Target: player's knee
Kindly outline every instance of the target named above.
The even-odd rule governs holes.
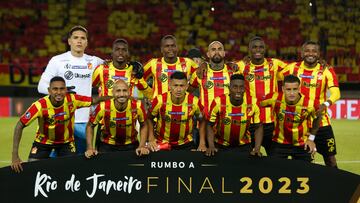
[[[28,162],[39,161],[41,159],[32,158],[28,158]]]
[[[335,156],[328,156],[330,157],[325,157],[324,159],[326,167],[327,166],[337,168],[337,164]]]

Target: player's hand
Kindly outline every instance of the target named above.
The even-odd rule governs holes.
[[[251,57],[247,55],[248,56],[243,56],[245,57],[241,60],[247,65],[249,65],[251,62]]]
[[[147,155],[150,153],[149,149],[145,147],[139,147],[136,149],[136,153],[138,156]]]
[[[321,104],[316,112],[317,117],[320,117],[322,114],[326,109],[326,105],[325,104]]]
[[[17,158],[13,158],[11,166],[12,170],[16,172],[17,173],[19,173],[23,171],[23,168],[21,164],[22,164],[22,160],[18,157]]]
[[[76,94],[75,90],[74,92],[75,86],[68,86],[66,87],[67,89],[67,93],[74,94]]]
[[[142,64],[140,62],[136,61],[130,61],[129,64],[130,65],[133,67],[134,76],[138,79],[141,79],[142,78],[144,74],[144,70]]]
[[[106,59],[104,60],[102,65],[104,65],[108,66],[112,61],[111,59]]]
[[[252,156],[262,157],[262,153],[260,152],[260,148],[253,148],[251,152],[250,153],[251,157]]]
[[[327,64],[326,60],[322,59],[318,59],[320,60],[318,61],[320,65],[324,67],[325,68],[329,68],[330,66],[331,65]]]
[[[311,153],[313,155],[317,152],[316,145],[317,144],[313,143],[315,142],[308,139],[305,143],[304,150],[308,150],[308,153]]]
[[[207,70],[207,66],[208,66],[207,62],[203,62],[203,64],[202,62],[196,70],[197,77],[200,79],[204,79],[202,78],[204,77]]]
[[[207,149],[205,153],[206,156],[214,156],[217,151],[218,153],[218,149],[213,146],[208,148]]]
[[[237,72],[239,69],[238,65],[234,62],[230,62],[226,63],[231,69],[233,72]]]
[[[143,100],[145,107],[145,109],[150,109],[151,107],[151,102],[149,98],[145,97],[144,96]],[[148,88],[150,88],[149,86]]]
[[[152,140],[154,141],[149,141],[147,145],[148,149],[149,149],[153,152],[158,151],[159,150],[158,145],[156,142],[156,140]]]
[[[87,149],[87,151],[85,153],[85,157],[87,158],[91,158],[97,155],[98,153],[99,152],[95,149]]]
[[[197,151],[206,152],[207,148],[205,144],[199,144],[198,149],[197,147]]]

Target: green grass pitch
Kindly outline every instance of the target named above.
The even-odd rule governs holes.
[[[332,123],[337,145],[337,151],[338,153],[336,157],[337,159],[339,168],[360,175],[360,120],[333,120]],[[0,167],[10,166],[11,161],[12,143],[14,128],[18,119],[18,118],[13,117],[11,118],[0,118]],[[28,127],[24,129],[19,151],[21,159],[25,162],[30,151],[30,148],[35,136],[35,131],[37,126],[37,122],[35,121]],[[324,164],[321,156],[317,154],[315,158],[315,163]]]

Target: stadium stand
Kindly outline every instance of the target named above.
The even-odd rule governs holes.
[[[50,57],[67,50],[66,33],[70,27],[79,24],[86,26],[90,32],[88,53],[104,58],[108,58],[111,51],[111,44],[114,39],[120,37],[126,38],[131,45],[131,52],[135,59],[144,62],[154,56],[160,56],[159,42],[161,37],[166,34],[175,34],[178,40],[178,44],[183,55],[194,46],[199,47],[204,51],[209,41],[218,40],[224,42],[227,53],[229,59],[242,59],[247,53],[247,42],[249,38],[255,35],[263,36],[268,46],[267,55],[292,61],[298,59],[299,55],[298,48],[304,41],[309,39],[319,41],[324,58],[332,65],[336,67],[336,71],[341,82],[360,82],[360,27],[359,20],[360,10],[355,1],[337,0],[315,0],[311,1],[291,0],[245,0],[209,1],[205,0],[193,1],[188,0],[180,1],[169,1],[152,0],[148,1],[132,0],[117,0],[101,1],[89,0],[69,1],[39,0],[25,1],[0,1],[0,64],[16,64],[22,66],[42,67],[46,65]]]

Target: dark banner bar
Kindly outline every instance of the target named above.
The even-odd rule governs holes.
[[[222,152],[213,157],[207,157],[198,152],[171,151],[153,153],[146,157],[136,157],[135,152],[124,152],[104,154],[89,160],[82,156],[46,160],[24,164],[24,171],[19,174],[14,173],[10,167],[0,168],[0,180],[1,202],[115,202],[148,202],[152,203],[197,202],[227,202],[302,202],[332,202],[336,203],[355,202],[359,198],[360,186],[360,176],[345,171],[307,163],[301,161],[274,159],[266,157],[262,158],[252,158],[232,152]]]

